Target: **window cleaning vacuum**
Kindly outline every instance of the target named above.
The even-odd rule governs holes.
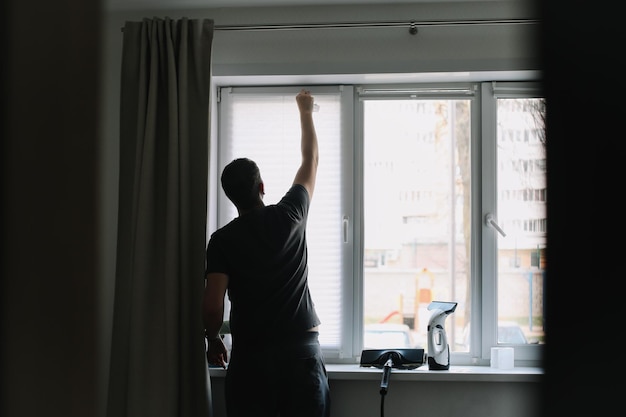
[[[381,397],[380,408],[380,417],[384,417],[384,399],[388,391],[390,376],[392,368],[404,370],[409,370],[418,368],[425,362],[427,356],[424,349],[414,349],[403,348],[399,349],[382,349],[362,350],[361,356],[360,367],[375,367],[383,370],[382,375],[382,379],[380,385],[380,393]]]
[[[432,312],[427,328],[428,336],[428,362],[429,370],[448,370],[450,366],[450,351],[445,329],[444,324],[446,317],[455,311],[457,304],[456,302],[450,302],[432,301],[426,308]]]
[[[384,417],[384,399],[388,391],[389,384],[392,368],[404,370],[410,370],[418,368],[427,361],[429,365],[429,370],[449,370],[450,362],[449,357],[450,353],[444,326],[445,318],[456,310],[457,302],[448,302],[432,301],[426,309],[433,311],[428,326],[428,355],[422,348],[410,349],[405,348],[397,349],[375,349],[361,351],[360,367],[374,367],[383,370],[380,386],[381,401],[380,406],[380,417]]]

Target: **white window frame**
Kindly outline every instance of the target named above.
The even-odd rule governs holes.
[[[497,213],[497,200],[495,175],[497,171],[496,150],[496,99],[506,95],[518,97],[538,97],[539,84],[531,82],[472,82],[464,83],[353,85],[308,86],[314,95],[332,91],[340,91],[342,107],[342,162],[345,172],[342,181],[342,209],[348,238],[341,249],[344,257],[342,280],[343,290],[341,334],[342,346],[338,349],[323,349],[327,363],[358,363],[362,345],[363,309],[363,256],[362,252],[363,158],[363,107],[360,97],[365,94],[378,94],[409,99],[416,91],[436,98],[458,96],[469,98],[461,92],[469,88],[473,91],[472,108],[472,141],[471,145],[472,193],[472,237],[471,288],[472,294],[470,351],[466,352],[451,352],[451,365],[489,365],[490,347],[497,345],[497,298],[496,237],[493,230],[484,221],[486,213]],[[223,204],[232,204],[226,199],[220,199],[218,178],[226,162],[217,157],[219,153],[219,121],[223,114],[218,104],[217,117],[212,118],[218,133],[213,133],[213,154],[211,167],[216,167],[209,174],[211,187],[209,206],[209,221],[210,229],[222,226],[227,219],[219,218]],[[515,346],[516,366],[542,366],[543,345]],[[265,93],[272,91],[298,92],[302,85],[270,86],[220,87],[239,91]],[[208,230],[208,237],[213,230]]]
[[[473,357],[473,362],[482,363],[488,363],[490,358],[490,348],[497,345],[497,319],[498,315],[497,306],[497,231],[487,224],[485,217],[489,214],[495,214],[497,219],[497,185],[496,180],[498,163],[497,158],[497,124],[496,115],[498,98],[542,98],[540,82],[497,82],[481,82],[481,165],[482,169],[481,194],[481,205],[480,230],[482,230],[481,259],[482,270],[477,281],[481,281],[482,305],[480,309],[480,318],[472,316],[472,329],[480,328],[481,332],[472,332],[471,352],[477,352]],[[544,348],[542,344],[514,345],[514,354],[516,366],[541,366]]]

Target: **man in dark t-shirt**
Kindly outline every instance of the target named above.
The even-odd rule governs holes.
[[[291,187],[278,203],[266,206],[263,201],[264,187],[257,164],[246,158],[236,159],[226,166],[221,176],[222,188],[238,210],[238,217],[212,234],[207,247],[206,287],[203,302],[203,319],[207,341],[207,360],[210,365],[228,366],[225,382],[226,410],[229,417],[257,416],[306,417],[329,417],[330,397],[327,376],[318,338],[319,319],[309,292],[306,234],[308,212],[315,185],[318,163],[318,143],[312,115],[314,100],[309,91],[303,89],[296,97],[301,123],[301,148],[302,160]],[[224,316],[224,298],[227,294],[231,304],[229,323],[232,341],[230,362],[219,332]]]

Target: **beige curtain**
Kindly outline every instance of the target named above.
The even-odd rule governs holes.
[[[210,383],[205,358],[201,313],[206,235],[209,109],[213,20],[173,19],[155,19],[126,23],[123,29],[123,46],[121,84],[119,205],[116,282],[107,416],[112,417],[203,417],[211,415]]]

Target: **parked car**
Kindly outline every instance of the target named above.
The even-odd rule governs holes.
[[[372,324],[368,324],[364,326],[364,349],[372,349],[415,348],[411,331],[409,326],[405,324],[393,323],[376,323]]]
[[[498,344],[527,344],[528,341],[520,326],[517,323],[508,321],[499,321],[498,324]]]
[[[516,322],[510,321],[498,321],[498,344],[528,344],[529,342],[520,326]],[[457,347],[463,349],[469,349],[469,345],[470,325],[468,324],[464,329],[462,336],[462,341],[457,342]]]

